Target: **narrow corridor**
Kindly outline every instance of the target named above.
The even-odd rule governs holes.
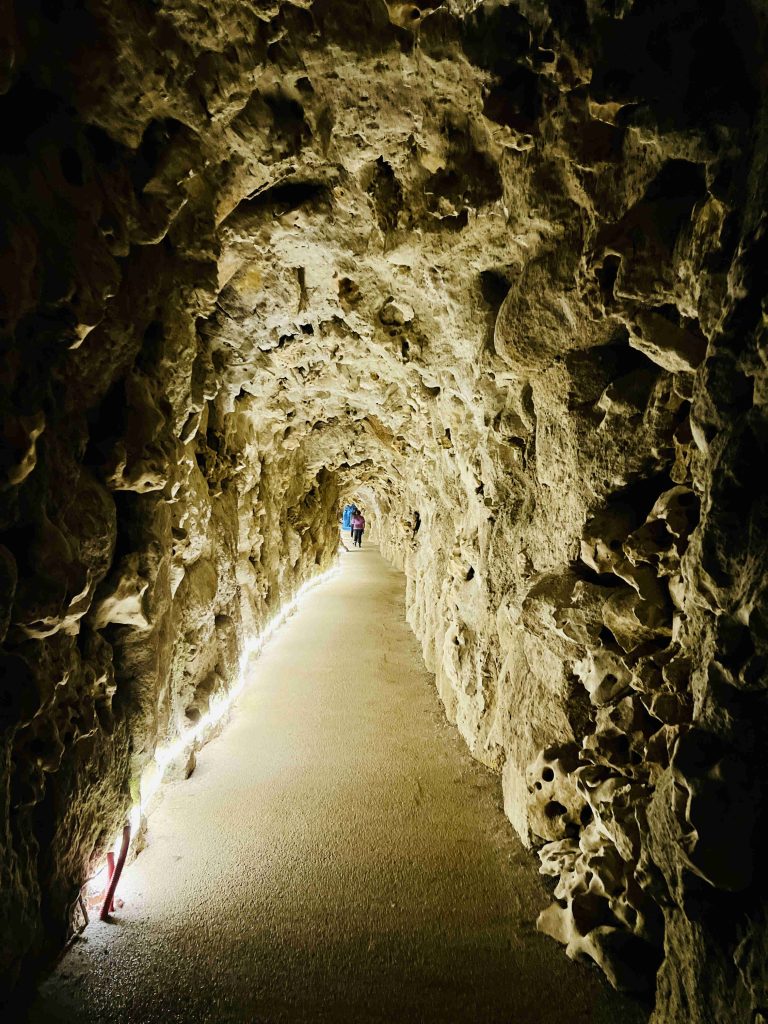
[[[521,848],[501,811],[499,780],[471,760],[456,731],[444,720],[436,693],[403,615],[403,579],[366,540],[361,551],[341,552],[341,574],[314,590],[253,665],[251,679],[223,733],[202,750],[191,779],[170,785],[149,824],[149,846],[128,869],[119,893],[126,901],[111,924],[93,923],[43,988],[29,1021],[195,1022],[357,1022],[482,1022],[486,1024],[632,1024],[645,1018],[637,1006],[612,992],[597,970],[570,963],[556,944],[535,932],[535,918],[549,900],[533,857]]]

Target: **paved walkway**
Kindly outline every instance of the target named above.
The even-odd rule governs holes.
[[[202,751],[191,779],[171,785],[150,822],[149,846],[128,869],[120,892],[127,902],[112,924],[93,923],[44,987],[29,1021],[48,1022],[311,1024],[634,1024],[645,1019],[638,1009],[612,992],[597,971],[568,961],[559,946],[534,931],[535,918],[548,900],[533,857],[521,848],[500,809],[500,781],[470,759],[456,731],[444,721],[434,687],[403,615],[404,579],[369,545],[342,555],[342,574],[312,591],[254,665],[251,680],[224,732]]]

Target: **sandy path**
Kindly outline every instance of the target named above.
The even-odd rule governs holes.
[[[150,821],[150,846],[128,869],[122,891],[127,903],[112,925],[94,924],[44,987],[29,1021],[196,1022],[261,1022],[549,1024],[632,1024],[645,1018],[635,1006],[612,993],[597,971],[570,963],[556,944],[534,932],[534,920],[548,900],[533,858],[521,848],[500,810],[499,781],[471,760],[456,732],[443,719],[431,678],[421,663],[419,647],[403,619],[403,580],[371,546],[343,555],[341,575],[313,591],[253,666],[253,677],[224,733],[203,750],[192,778],[172,785]]]

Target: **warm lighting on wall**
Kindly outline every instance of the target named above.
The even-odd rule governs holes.
[[[139,800],[132,807],[128,815],[132,845],[138,833],[143,819],[151,812],[151,804],[161,786],[168,767],[185,752],[203,746],[213,730],[231,710],[233,704],[246,685],[248,669],[251,659],[259,655],[266,644],[297,608],[308,592],[338,574],[339,567],[337,562],[332,568],[312,578],[302,585],[291,600],[275,615],[258,635],[246,641],[240,660],[237,678],[230,689],[214,696],[205,715],[171,742],[157,746],[151,760],[142,773],[138,789]],[[86,882],[86,892],[91,902],[107,889],[108,871],[106,863]],[[122,840],[122,828],[114,839],[113,852],[117,856]]]

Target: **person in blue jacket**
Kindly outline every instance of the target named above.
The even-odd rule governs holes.
[[[344,508],[342,524],[343,529],[348,529],[352,536],[352,519],[359,511],[357,507],[353,502]]]

